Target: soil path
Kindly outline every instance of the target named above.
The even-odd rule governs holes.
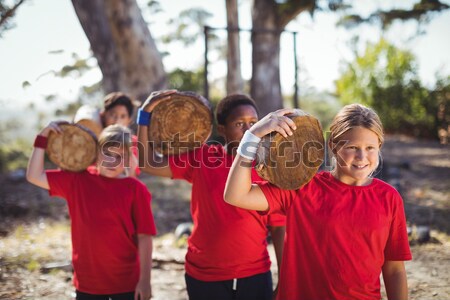
[[[74,296],[71,282],[69,222],[64,201],[59,199],[50,199],[46,192],[32,186],[24,181],[19,173],[15,176],[0,176],[0,299],[41,299],[52,300],[70,299]],[[433,142],[426,142],[397,136],[388,138],[383,150],[384,162],[383,171],[380,175],[400,190],[404,199],[408,223],[411,229],[411,247],[413,254],[413,261],[406,263],[410,295],[411,300],[436,299],[450,299],[450,147]],[[141,179],[148,185],[153,195],[153,208],[159,234],[155,241],[152,277],[153,299],[169,300],[186,299],[183,262],[186,249],[181,240],[176,241],[173,232],[177,224],[190,221],[189,208],[190,186],[186,183],[145,176]],[[418,226],[425,226],[431,229],[431,236],[428,242],[419,244]],[[273,250],[270,244],[269,249],[273,257]],[[276,269],[272,269],[276,280]]]

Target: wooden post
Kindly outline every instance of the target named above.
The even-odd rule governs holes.
[[[204,97],[209,100],[209,93],[208,74],[208,34],[209,28],[208,26],[204,26],[204,43],[205,47],[204,58]]]
[[[295,78],[294,85],[294,95],[293,100],[294,104],[294,108],[300,108],[299,98],[298,91],[299,87],[298,86],[298,71],[297,52],[297,45],[296,38],[297,32],[292,32],[293,40],[294,61],[294,66],[295,70],[294,71],[294,80]]]

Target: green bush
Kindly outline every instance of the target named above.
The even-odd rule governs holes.
[[[376,44],[368,44],[363,55],[357,55],[354,61],[346,64],[344,72],[336,82],[336,90],[342,104],[361,103],[375,109],[379,115],[387,132],[403,133],[419,137],[438,138],[438,113],[442,100],[436,90],[429,90],[422,84],[417,73],[417,65],[413,53],[397,48],[383,39]],[[448,80],[446,84],[448,89]]]
[[[17,140],[7,145],[2,145],[0,148],[0,172],[2,173],[21,168],[27,168],[28,157],[31,152],[31,146],[28,142],[21,140]]]

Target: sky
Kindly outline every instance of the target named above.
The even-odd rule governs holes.
[[[10,112],[28,108],[29,103],[34,103],[36,107],[58,106],[75,101],[80,86],[98,81],[102,76],[97,68],[80,78],[74,77],[63,79],[57,78],[51,74],[51,70],[59,70],[65,65],[73,62],[73,52],[82,58],[90,56],[89,43],[79,23],[70,0],[29,0],[19,10],[14,20],[17,26],[13,29],[6,32],[0,40],[0,120],[11,116]],[[349,31],[336,27],[337,14],[316,13],[313,18],[307,13],[303,13],[286,27],[289,31],[297,31],[298,58],[300,66],[300,90],[307,87],[320,91],[334,92],[334,82],[339,76],[343,60],[351,61],[352,55],[347,44],[352,34],[358,34],[362,42],[369,41],[376,42],[380,36],[380,30],[375,27],[363,26],[356,31]],[[425,28],[425,35],[411,39],[417,27],[413,21],[402,24],[395,24],[386,35],[389,41],[402,48],[411,50],[418,58],[419,74],[423,82],[430,85],[434,83],[436,71],[446,75],[450,75],[450,10],[434,17]],[[215,15],[208,21],[211,27],[226,27],[225,1],[191,0],[165,0],[160,2],[163,12],[151,17],[150,30],[155,39],[168,31],[167,20],[178,16],[180,11],[194,7],[200,7]],[[158,44],[160,50],[170,51],[170,55],[164,58],[166,72],[176,68],[195,69],[203,64],[203,42],[202,37],[193,47],[187,48],[178,43],[172,44],[168,47]],[[294,71],[293,66],[292,36],[284,33],[282,37],[280,70],[283,93],[292,93]],[[409,7],[413,1],[407,0],[390,1],[380,0],[359,0],[354,2],[362,13],[370,13],[374,7],[391,7],[393,2],[399,8]],[[241,47],[242,72],[244,78],[249,79],[251,72],[251,47],[248,34],[242,34]],[[240,27],[251,28],[250,0],[240,0]],[[225,62],[212,64],[211,80],[225,75]],[[44,96],[49,94],[59,95],[51,104],[44,101]],[[23,88],[23,81],[28,81],[30,86]],[[145,5],[145,0],[138,0]]]

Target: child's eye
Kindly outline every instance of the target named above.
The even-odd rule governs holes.
[[[252,126],[257,122],[250,122],[250,126]]]
[[[238,127],[242,127],[243,126],[243,122],[238,122],[234,124],[236,125],[234,126]]]

